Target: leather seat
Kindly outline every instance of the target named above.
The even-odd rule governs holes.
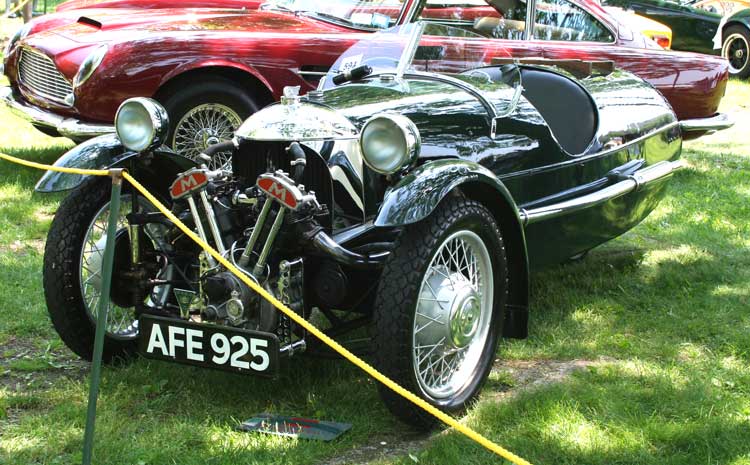
[[[565,77],[553,72],[530,68],[522,68],[522,79],[524,90],[524,95],[536,108],[546,121],[551,131],[563,148],[568,152],[575,155],[583,153],[590,144],[596,134],[598,113],[594,103],[588,93],[578,84]]]

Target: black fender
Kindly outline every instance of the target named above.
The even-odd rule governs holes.
[[[456,192],[483,203],[493,214],[503,233],[509,265],[509,293],[503,337],[524,338],[528,336],[529,266],[525,235],[518,208],[512,196],[504,184],[488,169],[474,162],[453,159],[430,162],[420,166],[413,170],[387,191],[374,223],[378,227],[394,228],[416,223],[428,217],[445,197]]]
[[[128,168],[134,171],[133,175],[146,186],[162,190],[161,195],[174,179],[174,175],[198,166],[196,162],[180,155],[165,146],[147,153],[139,153],[127,150],[120,142],[116,135],[112,134],[97,137],[84,142],[68,151],[55,162],[53,166],[58,167],[103,170],[114,168]],[[42,193],[60,192],[70,190],[80,185],[87,176],[83,175],[47,171],[35,186],[36,191]]]

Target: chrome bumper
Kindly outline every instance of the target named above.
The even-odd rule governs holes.
[[[573,199],[558,203],[529,210],[521,209],[519,214],[524,226],[563,216],[594,207],[632,192],[640,191],[652,184],[663,180],[684,167],[682,161],[663,161],[638,171],[619,182],[595,192]]]
[[[679,122],[682,132],[693,132],[702,131],[711,132],[731,128],[734,124],[727,114],[720,113],[712,117],[683,120]]]
[[[27,104],[15,98],[10,87],[5,86],[0,88],[0,102],[4,103],[14,114],[37,125],[48,127],[56,130],[61,135],[66,137],[84,139],[90,138],[115,132],[114,126],[110,125],[93,123],[85,123],[76,119],[63,117]]]

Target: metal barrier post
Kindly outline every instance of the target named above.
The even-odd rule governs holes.
[[[120,210],[122,179],[122,170],[113,169],[110,173],[112,180],[112,187],[110,203],[110,207],[102,269],[102,285],[98,311],[93,357],[92,361],[90,387],[86,424],[84,437],[83,458],[83,465],[91,465],[93,448],[96,412],[100,381],[103,349],[110,298],[114,256],[115,240]]]

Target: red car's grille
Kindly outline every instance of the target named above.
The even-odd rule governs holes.
[[[36,94],[43,97],[60,103],[67,104],[65,99],[73,93],[72,86],[57,69],[53,61],[47,56],[41,53],[28,48],[23,48],[21,52],[21,57],[19,63],[19,79],[21,84]]]

